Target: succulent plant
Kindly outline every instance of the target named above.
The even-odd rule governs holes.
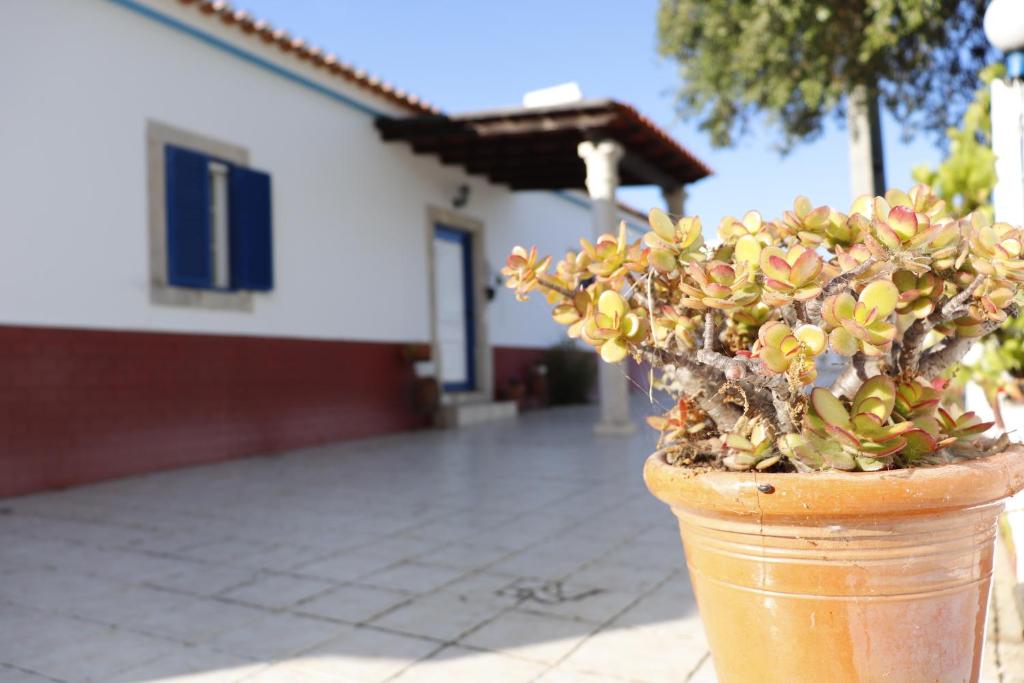
[[[829,390],[818,387],[813,390],[805,423],[806,432],[818,438],[825,458],[837,469],[849,469],[876,470],[885,467],[885,460],[902,450],[907,443],[902,435],[913,428],[913,422],[892,422],[891,417],[895,402],[896,389],[892,379],[884,376],[875,376],[864,383],[854,396],[849,411]]]
[[[671,463],[705,463],[733,470],[872,470],[915,466],[981,455],[1002,444],[982,436],[990,426],[975,415],[945,408],[940,374],[961,359],[973,342],[1016,314],[1024,298],[1024,230],[973,215],[962,219],[947,216],[945,203],[921,185],[908,192],[892,190],[883,197],[859,197],[846,214],[800,196],[778,221],[766,221],[755,211],[719,223],[720,246],[704,245],[699,217],[672,219],[657,209],[649,214],[651,231],[630,243],[625,228],[567,253],[549,274],[550,260],[522,247],[514,248],[502,272],[519,299],[539,290],[552,302],[554,321],[567,327],[568,334],[590,344],[606,362],[645,361],[663,371],[658,386],[674,397],[672,409],[648,421],[662,433],[659,445]],[[830,387],[814,386],[825,349],[851,358]]]
[[[630,343],[636,343],[646,337],[648,324],[642,309],[632,310],[623,296],[614,290],[604,290],[597,298],[595,312],[586,319],[586,323],[581,329],[581,338],[596,348],[600,353],[602,360],[609,363],[618,363],[628,355]]]
[[[694,349],[696,344],[696,337],[701,325],[699,316],[681,314],[675,306],[665,305],[660,310],[658,315],[653,319],[653,332],[655,342],[661,346],[668,346],[668,339],[673,339],[680,348]]]
[[[824,244],[829,246],[848,245],[858,242],[862,235],[862,227],[858,222],[851,223],[846,216],[835,211],[827,206],[814,207],[807,197],[799,196],[794,202],[792,211],[786,211],[778,223],[780,232],[807,246],[814,248]]]
[[[752,304],[758,300],[760,293],[758,288],[750,276],[750,269],[746,263],[735,265],[717,261],[712,261],[705,264],[690,262],[685,270],[688,279],[681,279],[677,285],[684,295],[682,303],[696,310],[704,310],[708,308],[724,310],[732,310]]]
[[[824,300],[821,311],[822,317],[828,326],[830,347],[836,353],[848,356],[861,352],[869,356],[879,356],[888,349],[896,335],[897,329],[887,318],[896,310],[900,293],[896,285],[891,280],[877,279],[865,286],[856,299],[848,292],[832,295]]]
[[[725,435],[723,443],[727,454],[722,461],[729,470],[742,471],[753,469],[765,470],[778,463],[782,456],[777,451],[774,444],[774,434],[770,423],[762,418],[752,418],[742,417],[729,434]]]
[[[671,273],[686,262],[691,254],[696,253],[703,244],[700,218],[685,217],[674,223],[662,210],[652,209],[649,214],[649,220],[652,230],[644,235],[643,242],[650,250],[649,257],[650,266],[663,273]]]
[[[938,423],[943,435],[952,439],[966,441],[971,441],[982,436],[995,422],[984,422],[973,412],[963,412],[954,416],[944,408],[938,408]]]
[[[648,425],[662,433],[662,444],[668,443],[674,444],[703,433],[709,428],[707,415],[688,398],[680,398],[664,415],[647,417]]]
[[[505,276],[507,286],[514,289],[518,300],[525,301],[528,293],[538,285],[539,279],[551,262],[550,255],[538,261],[538,252],[536,247],[532,247],[528,252],[524,247],[515,246],[507,259],[506,265],[500,272]]]
[[[718,235],[724,245],[731,247],[733,258],[738,262],[743,262],[753,264],[757,263],[762,249],[775,243],[776,237],[773,225],[765,223],[759,212],[749,210],[740,221],[730,217],[724,218],[720,223],[718,229]]]
[[[896,385],[896,391],[894,403],[894,414],[905,420],[912,420],[918,417],[933,415],[941,400],[941,392],[935,387],[916,379],[912,379]]]
[[[902,315],[908,315],[918,319],[927,317],[934,311],[937,303],[944,291],[944,283],[938,275],[930,271],[924,273],[919,276],[908,270],[901,270],[893,274],[892,281],[898,289],[899,295],[896,307],[896,312]]]
[[[772,373],[778,374],[789,373],[799,384],[808,384],[814,381],[817,373],[814,359],[825,351],[827,340],[825,332],[817,326],[806,324],[800,326],[793,330],[785,323],[778,321],[769,321],[759,328],[757,341],[754,345],[751,356],[762,360],[766,368]]]
[[[580,239],[580,244],[589,261],[587,269],[594,274],[609,279],[625,278],[630,272],[638,272],[645,269],[641,256],[643,252],[639,244],[631,244],[627,241],[626,222],[618,227],[618,234],[602,234],[593,245],[585,239]]]
[[[1024,282],[1024,262],[1021,257],[1024,249],[1024,231],[1003,222],[988,226],[985,221],[979,219],[975,221],[970,231],[968,239],[970,247],[970,262],[975,272],[995,278],[1010,280],[1014,282]]]
[[[808,301],[822,292],[822,286],[817,280],[823,269],[822,259],[813,249],[797,244],[784,251],[777,247],[768,247],[761,250],[759,258],[761,270],[765,277],[764,292],[761,297],[768,305],[781,306],[794,301]]]

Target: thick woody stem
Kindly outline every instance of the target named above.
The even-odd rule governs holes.
[[[967,304],[974,294],[984,281],[984,275],[977,275],[968,287],[947,301],[941,310],[943,322],[950,321],[962,316],[966,311]]]
[[[761,373],[763,366],[761,360],[727,356],[714,350],[716,338],[716,331],[712,312],[706,312],[705,317],[705,322],[703,334],[703,347],[697,351],[696,358],[698,362],[716,369],[723,373],[727,380],[736,381],[744,380],[758,386],[767,387],[779,380],[784,387],[784,381],[780,378],[765,377]]]
[[[694,399],[701,408],[715,423],[718,430],[723,433],[730,431],[735,425],[742,413],[738,408],[719,399],[716,395],[720,388],[726,381],[721,372],[715,369],[695,362],[688,358],[673,354],[663,349],[655,348],[642,350],[642,355],[652,366],[659,367],[669,373],[676,382],[675,393]]]
[[[807,303],[794,300],[793,303],[793,307],[797,321],[801,323],[812,323],[809,315]]]
[[[789,404],[780,394],[773,390],[772,393],[772,400],[775,411],[782,433],[793,433],[797,431],[790,416],[790,408]]]
[[[932,351],[924,355],[919,365],[917,374],[926,380],[930,380],[938,376],[949,367],[961,361],[977,340],[971,337],[957,337],[941,348]],[[991,331],[986,324],[986,332]]]
[[[966,314],[967,304],[984,280],[984,276],[978,275],[969,286],[953,297],[946,301],[944,305],[925,318],[917,320],[910,326],[904,334],[900,350],[896,358],[896,365],[900,372],[909,376],[916,374],[918,370],[923,350],[923,346],[928,334],[937,326],[950,322]]]
[[[784,432],[794,431],[789,409],[790,389],[782,376],[772,376],[763,374],[763,364],[760,360],[726,356],[713,350],[716,337],[713,314],[709,311],[705,316],[705,322],[703,338],[703,348],[698,350],[696,357],[699,362],[719,370],[724,374],[726,379],[739,383],[753,395],[748,397],[751,403],[758,406],[760,412],[767,410],[767,396],[763,393],[766,389],[770,394],[771,405],[774,410],[779,427]]]
[[[973,337],[957,337],[950,340],[941,348],[930,351],[922,357],[917,374],[928,381],[938,376],[946,369],[962,359],[976,342],[999,327],[1002,322],[989,321],[984,324],[980,335]],[[1016,304],[1011,304],[1005,309],[1009,317],[1017,317],[1020,313],[1019,308]]]
[[[721,377],[716,384],[701,374],[708,369],[688,363],[682,363],[676,366],[675,375],[683,384],[700,389],[686,394],[696,397],[699,406],[711,417],[720,433],[726,433],[732,430],[742,414],[740,409],[722,400],[717,394],[723,383]]]

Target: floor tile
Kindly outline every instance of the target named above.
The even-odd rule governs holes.
[[[148,582],[154,586],[165,589],[203,596],[209,596],[217,594],[234,587],[253,581],[258,576],[258,571],[254,569],[220,564],[201,564],[181,572],[176,573]]]
[[[523,581],[512,586],[523,599],[518,603],[520,610],[585,621],[595,624],[603,624],[618,616],[641,599],[641,594],[596,588],[571,581],[535,582]]]
[[[513,552],[506,548],[492,546],[476,543],[468,543],[456,542],[419,556],[417,561],[466,570],[477,570],[488,566],[500,560]]]
[[[181,646],[163,656],[139,666],[131,668],[109,678],[105,683],[235,683],[266,668],[266,664],[224,653],[198,647]]]
[[[207,642],[211,648],[242,657],[248,657],[268,661],[292,656],[326,641],[351,627],[318,619],[288,614],[272,614],[261,619],[218,635]]]
[[[70,641],[59,647],[24,661],[24,668],[60,681],[74,681],[104,683],[116,675],[130,668],[137,668],[164,656],[176,648],[176,644],[161,639],[111,628],[103,633]]]
[[[594,626],[575,621],[513,610],[503,613],[460,640],[460,644],[477,648],[504,652],[525,659],[547,664],[556,664],[576,647],[594,630]]]
[[[320,580],[280,574],[264,574],[258,576],[252,582],[240,585],[221,593],[221,597],[245,603],[270,608],[284,608],[323,593],[335,586],[335,584]]]
[[[498,602],[467,598],[454,594],[441,591],[422,596],[371,621],[371,625],[407,634],[429,638],[443,642],[453,641],[478,626],[495,617],[508,607]]]
[[[409,601],[413,596],[408,593],[362,585],[344,585],[303,601],[292,607],[291,611],[355,624],[366,621],[396,606]]]
[[[395,634],[371,628],[359,627],[345,632],[305,653],[291,662],[295,668],[329,676],[338,681],[357,681],[361,683],[375,683],[388,679],[422,658],[440,649],[441,645],[428,640]]]
[[[0,679],[6,683],[53,683],[53,679],[27,672],[4,665],[0,663]]]
[[[561,668],[555,667],[537,679],[535,683],[636,683],[627,679],[602,675],[571,671]],[[685,683],[692,683],[692,680],[686,680]]]
[[[545,665],[526,661],[494,652],[482,652],[451,645],[429,658],[413,665],[392,680],[398,683],[527,683],[536,679],[546,669]]]
[[[417,593],[429,592],[455,580],[464,574],[463,570],[418,563],[410,562],[364,576],[359,582],[374,586]]]
[[[568,670],[592,673],[652,683],[676,683],[698,668],[707,650],[707,645],[703,638],[694,634],[694,623],[665,622],[640,628],[608,628],[588,638],[562,661],[559,667]]]
[[[395,562],[389,559],[384,559],[368,554],[361,554],[357,551],[348,551],[339,555],[323,558],[299,565],[291,570],[292,573],[340,582],[348,582],[373,572],[383,571]]]

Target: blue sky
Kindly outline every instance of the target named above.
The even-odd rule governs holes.
[[[715,175],[690,187],[687,213],[701,215],[707,227],[713,228],[724,214],[739,215],[753,207],[772,217],[785,209],[798,194],[845,209],[850,203],[845,130],[832,124],[824,136],[782,157],[772,147],[775,137],[767,127],[758,127],[734,148],[714,149],[693,122],[681,121],[672,104],[678,80],[675,66],[657,56],[655,31],[657,0],[518,0],[514,2],[482,2],[478,0],[238,0],[237,5],[399,86],[453,112],[520,104],[523,92],[568,81],[578,81],[586,97],[610,97],[630,103],[660,125],[715,170]],[[941,156],[932,139],[921,134],[910,144],[901,143],[898,126],[890,120],[883,122],[888,185],[910,187],[910,168],[921,162],[935,163]],[[658,190],[624,189],[621,198],[643,209],[661,204]]]

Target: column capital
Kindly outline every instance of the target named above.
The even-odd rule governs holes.
[[[621,144],[613,140],[602,140],[597,142],[589,141],[584,141],[578,144],[578,154],[585,164],[586,168],[586,184],[589,196],[593,199],[614,199],[619,182],[618,163],[624,155],[624,149]]]

